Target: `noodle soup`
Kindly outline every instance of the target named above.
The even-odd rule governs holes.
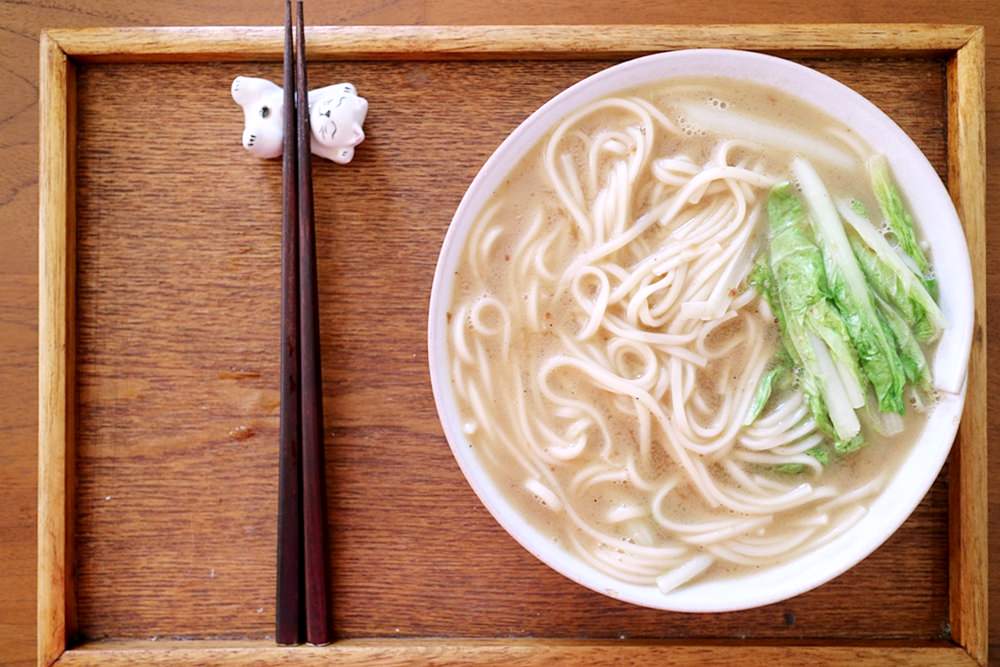
[[[906,209],[891,181],[881,190],[884,166],[868,145],[849,129],[805,102],[772,88],[730,79],[678,79],[625,91],[589,104],[567,117],[525,155],[482,208],[465,242],[448,309],[449,370],[465,439],[498,488],[537,528],[581,561],[620,582],[657,588],[665,594],[694,581],[773,566],[826,545],[862,518],[925,427],[937,395],[930,369],[936,341],[947,323],[934,301],[935,279],[923,247],[911,248],[891,195]]]

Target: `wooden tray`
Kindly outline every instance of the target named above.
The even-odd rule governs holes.
[[[281,36],[279,28],[199,28],[51,31],[41,38],[39,599],[38,644],[41,665],[340,663],[349,664],[467,663],[858,664],[972,665],[986,663],[986,503],[983,33],[977,26],[825,25],[815,26],[316,28],[309,34],[312,82],[354,81],[371,102],[367,139],[350,168],[316,164],[335,630],[342,639],[324,648],[282,648],[272,644],[276,482],[278,271],[280,164],[255,161],[238,144],[243,115],[229,97],[229,81],[239,73],[280,78]],[[485,158],[526,115],[565,86],[618,60],[661,50],[703,46],[744,48],[784,54],[841,79],[883,107],[914,138],[949,184],[972,250],[977,319],[965,415],[949,465],[913,516],[884,547],[837,580],[787,602],[740,613],[698,616],[657,612],[616,602],[567,581],[531,557],[495,524],[463,481],[438,426],[425,368],[426,305],[438,247],[460,196]]]

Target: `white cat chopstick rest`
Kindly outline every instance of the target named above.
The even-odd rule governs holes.
[[[308,96],[311,132],[311,153],[341,164],[347,164],[353,159],[356,146],[364,140],[363,124],[368,110],[368,101],[357,95],[356,89],[351,83],[341,83],[309,91]],[[281,155],[283,146],[283,89],[267,79],[240,76],[234,79],[231,88],[232,98],[243,108],[245,121],[242,142],[244,148],[258,158],[273,158]]]
[[[273,158],[281,155],[283,148],[283,126],[282,115],[283,99],[282,88],[265,79],[246,77],[236,77],[231,86],[231,94],[235,102],[241,106],[244,112],[244,126],[242,141],[244,148],[256,157],[265,158]]]

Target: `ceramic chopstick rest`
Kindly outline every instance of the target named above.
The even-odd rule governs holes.
[[[368,109],[367,100],[357,95],[356,87],[349,83],[341,83],[308,91],[311,132],[311,153],[340,164],[347,164],[353,159],[355,147],[365,139],[363,125]],[[258,158],[273,158],[281,155],[283,138],[283,92],[281,87],[266,79],[239,76],[234,79],[231,88],[232,97],[244,110],[244,127],[242,142],[244,148]]]

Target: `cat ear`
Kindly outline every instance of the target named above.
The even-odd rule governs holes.
[[[365,135],[363,130],[360,124],[355,122],[352,127],[353,133],[353,141],[355,145],[359,144],[365,139]]]

